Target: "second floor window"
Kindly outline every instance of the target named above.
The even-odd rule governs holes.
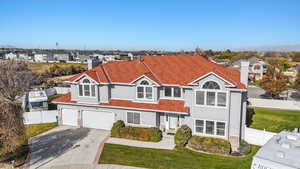
[[[95,97],[96,94],[96,90],[95,85],[90,82],[90,81],[91,80],[85,79],[82,81],[83,82],[79,84],[79,96],[94,97]]]
[[[179,87],[164,87],[164,96],[167,97],[181,98],[181,88]]]
[[[195,95],[196,105],[202,105],[213,106],[222,107],[226,107],[227,99],[227,93],[223,91],[220,90],[220,86],[216,82],[212,81],[208,81],[203,85],[201,90],[196,91]]]
[[[148,81],[144,80],[142,81],[141,81],[139,85],[137,87],[137,98],[140,99],[145,99],[149,100],[153,99],[153,87],[151,86],[150,85]]]

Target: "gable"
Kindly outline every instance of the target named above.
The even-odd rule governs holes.
[[[144,80],[148,81],[151,85],[156,85],[156,86],[159,84],[147,76],[145,75],[143,75],[139,77],[131,82],[130,84],[138,84],[142,81]]]
[[[235,85],[230,82],[226,80],[220,76],[213,72],[210,72],[205,75],[200,77],[193,81],[194,82],[189,83],[189,85],[193,85],[202,86],[205,82],[210,81],[214,81],[218,83],[221,87],[222,88],[228,87],[232,87]]]

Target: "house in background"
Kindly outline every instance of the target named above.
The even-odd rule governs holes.
[[[37,91],[30,91],[26,96],[26,107],[29,111],[33,111],[48,110],[48,98],[46,92],[44,90],[41,90]]]
[[[68,62],[66,61],[71,61],[72,59],[70,54],[65,52],[54,52],[53,55],[54,60],[59,61],[63,61]]]
[[[71,92],[52,101],[58,105],[60,124],[110,130],[113,124],[117,120],[122,120],[128,125],[148,127],[158,127],[163,131],[168,133],[173,132],[179,127],[184,124],[188,125],[192,130],[193,134],[202,136],[222,138],[230,141],[233,151],[237,151],[240,142],[244,137],[245,131],[246,113],[247,90],[249,62],[241,62],[241,73],[234,69],[215,64],[200,56],[144,56],[137,59],[126,61],[119,61],[111,62],[97,66],[97,62],[89,61],[89,70],[80,74],[75,75],[66,81],[71,87]]]
[[[268,66],[268,64],[261,59],[254,57],[252,57],[246,60],[249,62],[249,78],[251,81],[260,80],[262,79],[264,74],[266,73]],[[239,69],[241,68],[241,64],[242,60],[235,61],[232,65],[233,68]]]

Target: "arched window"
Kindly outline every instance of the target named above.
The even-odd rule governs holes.
[[[220,86],[218,85],[219,84],[213,81],[209,81],[205,83],[202,87],[204,89],[220,89]]]
[[[87,79],[85,79],[84,78],[83,83],[89,83],[91,82]]]
[[[96,93],[95,85],[91,83],[89,79],[83,79],[81,84],[79,84],[79,96],[84,96],[91,97],[89,96],[95,97]]]
[[[202,89],[196,91],[195,96],[196,94],[196,105],[216,106],[219,107],[226,107],[227,103],[227,94],[225,91],[219,90],[221,89],[219,84],[216,82],[212,81],[208,81],[203,84]]]
[[[153,97],[153,88],[147,80],[142,80],[144,81],[141,81],[137,87],[137,97],[138,99],[142,99],[151,100]]]
[[[145,80],[144,80],[140,82],[140,85],[149,85],[149,82]]]

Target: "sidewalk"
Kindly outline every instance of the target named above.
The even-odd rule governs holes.
[[[87,165],[70,165],[56,166],[45,168],[38,168],[41,169],[143,169],[145,168],[141,168],[129,166],[118,165],[106,164],[95,165],[91,165],[85,164]]]

